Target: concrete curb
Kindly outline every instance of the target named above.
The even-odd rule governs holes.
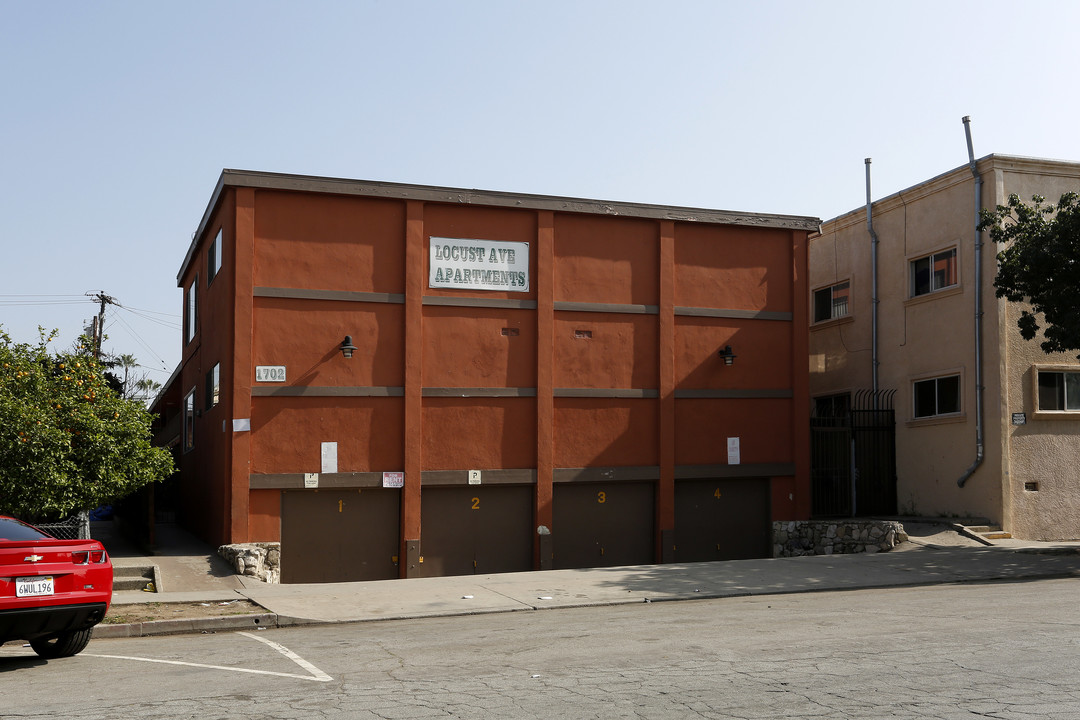
[[[274,613],[183,619],[148,621],[122,624],[99,624],[93,627],[92,638],[97,639],[129,638],[164,635],[213,633],[218,632],[283,627],[293,624],[288,622],[282,623],[280,618]]]

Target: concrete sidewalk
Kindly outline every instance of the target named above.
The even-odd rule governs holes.
[[[123,637],[182,632],[212,632],[243,628],[415,618],[666,601],[971,582],[1016,581],[1056,577],[1080,577],[1080,543],[1032,543],[1012,541],[1006,546],[989,547],[963,541],[941,545],[908,542],[888,553],[861,554],[569,570],[327,584],[271,585],[223,571],[209,548],[189,541],[183,555],[175,546],[159,555],[136,557],[138,561],[159,563],[165,592],[115,592],[113,604],[139,603],[218,602],[246,598],[266,609],[264,614],[96,626],[94,637]],[[133,556],[114,555],[114,563],[130,562]]]

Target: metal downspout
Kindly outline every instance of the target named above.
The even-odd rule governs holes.
[[[874,392],[874,408],[877,409],[879,383],[878,374],[879,363],[878,350],[878,310],[879,306],[878,287],[878,238],[873,226],[872,217],[871,182],[870,166],[872,162],[871,158],[865,158],[866,189],[866,211],[868,232],[871,238],[872,308],[872,388]]]
[[[975,351],[976,421],[976,456],[974,461],[956,482],[961,489],[982,463],[984,458],[983,417],[983,391],[982,324],[983,311],[982,302],[982,250],[983,246],[982,231],[977,228],[980,222],[982,179],[977,170],[977,164],[974,156],[969,117],[965,116],[962,120],[965,129],[970,169],[975,181],[974,207],[974,216],[976,231],[974,272],[975,276]]]

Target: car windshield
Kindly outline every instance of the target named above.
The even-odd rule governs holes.
[[[0,539],[13,540],[30,540],[51,539],[49,536],[33,527],[13,518],[4,517],[0,517]]]

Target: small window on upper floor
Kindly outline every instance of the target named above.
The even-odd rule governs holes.
[[[929,418],[945,415],[954,415],[960,413],[961,408],[960,391],[960,374],[955,374],[915,381],[913,383],[913,415],[915,419]]]
[[[917,297],[938,291],[953,286],[957,285],[957,253],[956,248],[943,251],[910,261],[911,297]]]
[[[196,334],[198,325],[198,274],[189,286],[186,293],[185,312],[185,344],[191,342],[194,338]]]
[[[220,383],[220,363],[216,363],[210,371],[206,374],[205,395],[205,409],[209,410],[216,406],[220,401],[221,386]]]
[[[846,281],[814,291],[814,310],[813,322],[818,323],[847,316],[849,312],[850,281]]]
[[[1080,368],[1076,371],[1069,371],[1041,370],[1037,371],[1037,410],[1041,412],[1080,412]]]
[[[183,412],[182,441],[183,452],[187,452],[193,449],[194,445],[195,396],[195,389],[193,388],[184,398]]]
[[[223,237],[222,230],[219,229],[207,252],[207,286],[210,286],[221,268],[222,264],[222,247]]]

